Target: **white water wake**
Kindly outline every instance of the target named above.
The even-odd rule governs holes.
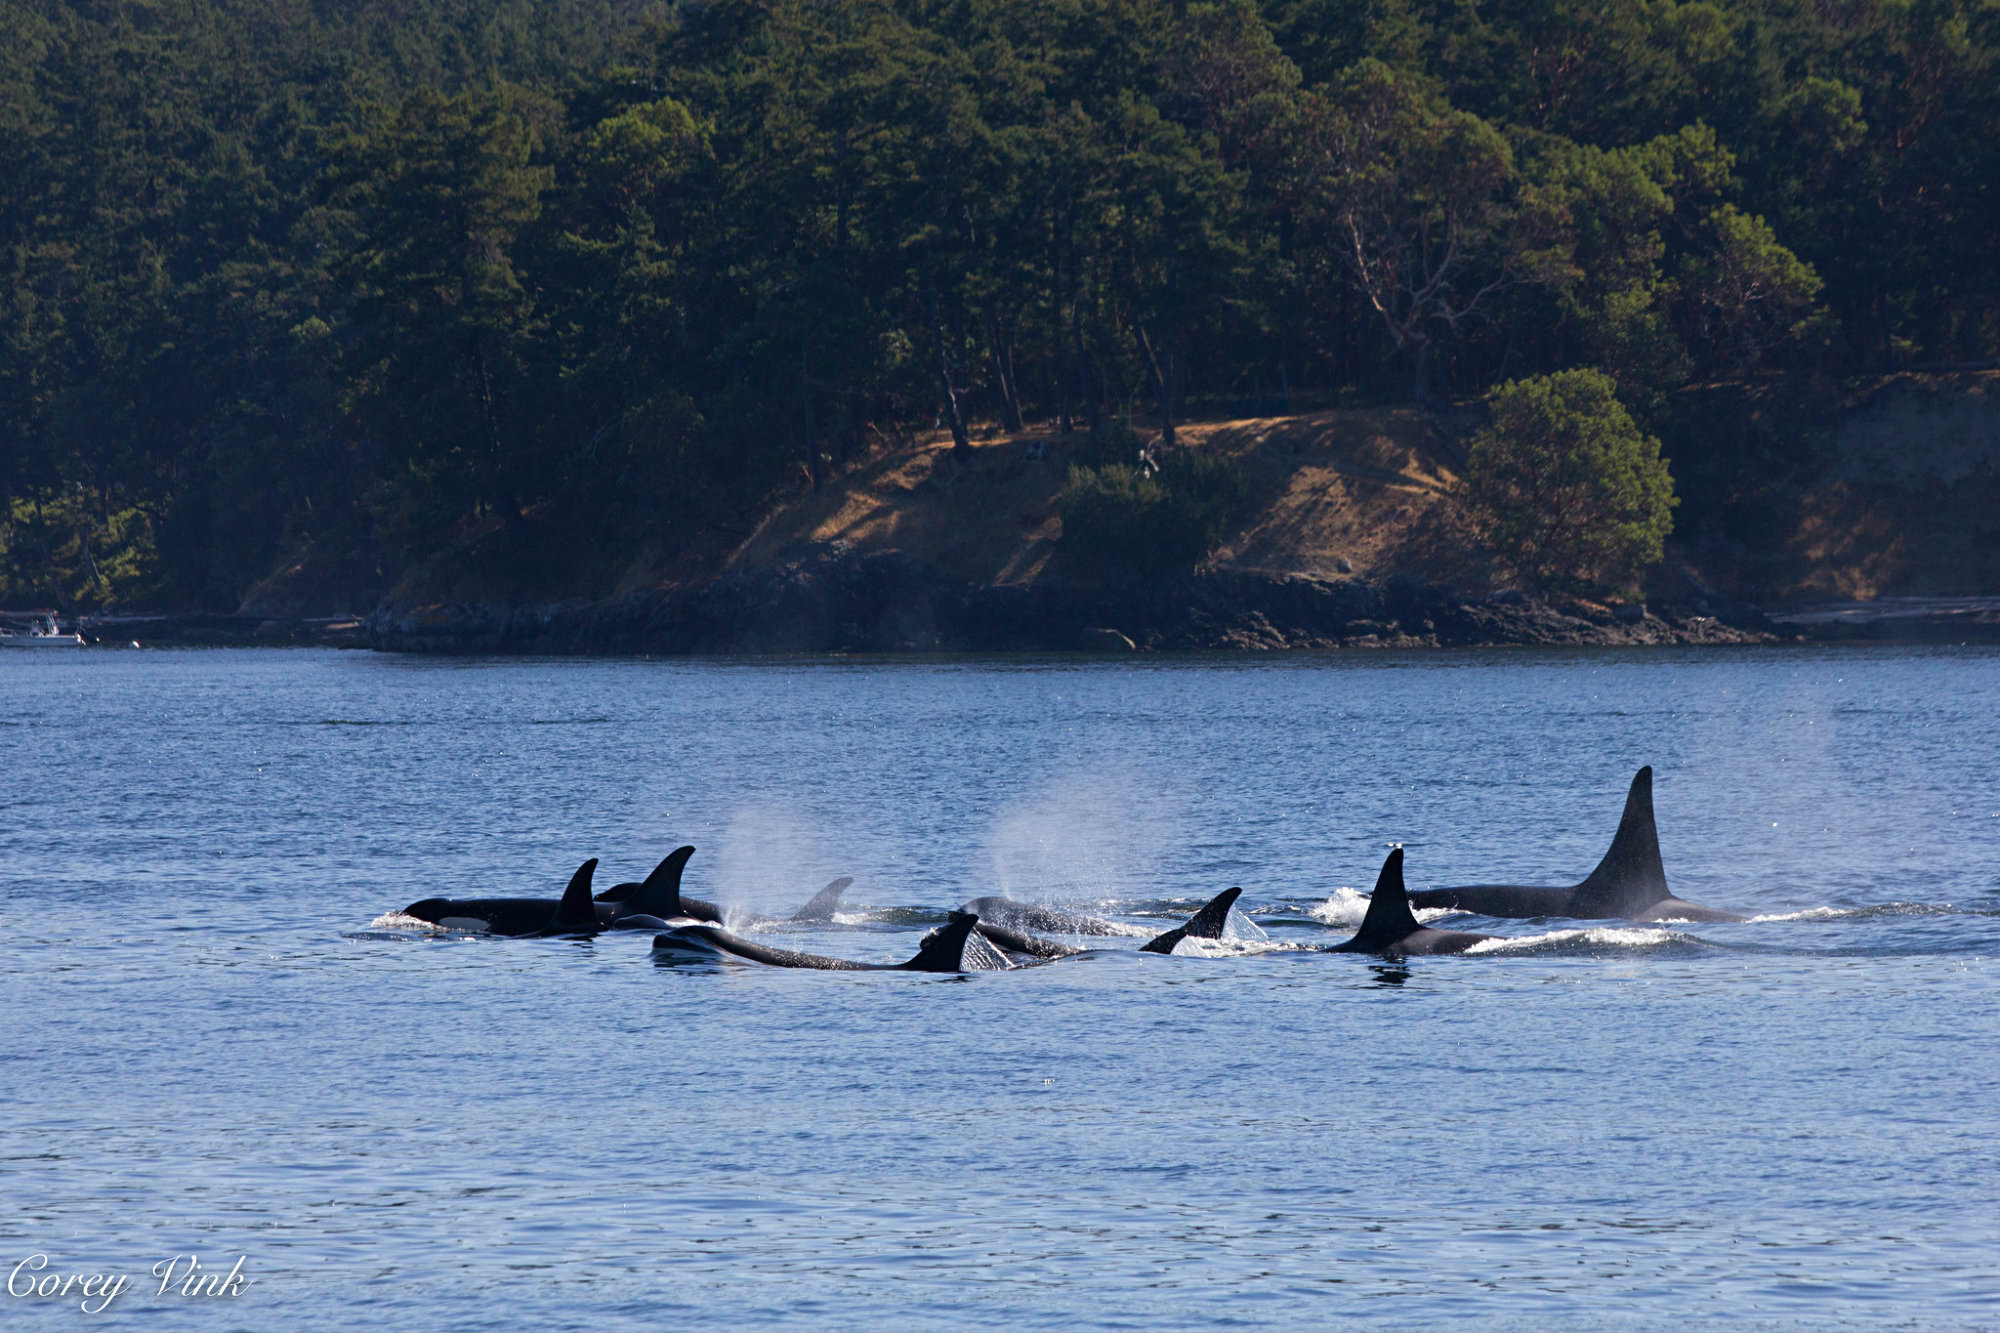
[[[443,928],[433,922],[408,915],[399,910],[391,910],[371,921],[366,928],[372,930],[407,930],[438,933]]]
[[[1308,913],[1313,919],[1329,925],[1358,928],[1364,920],[1371,898],[1351,888],[1344,887],[1337,890],[1325,901],[1309,909]],[[1420,923],[1428,923],[1452,914],[1455,909],[1445,908],[1413,908],[1413,914]]]
[[[1273,941],[1267,938],[1228,937],[1217,939],[1200,938],[1189,936],[1179,941],[1172,952],[1177,956],[1211,958],[1248,956],[1292,949],[1296,946]]]
[[[1593,947],[1645,948],[1678,943],[1684,938],[1676,932],[1659,929],[1624,927],[1600,927],[1557,930],[1535,935],[1491,939],[1479,942],[1466,950],[1467,955],[1516,951],[1555,945],[1580,944]]]

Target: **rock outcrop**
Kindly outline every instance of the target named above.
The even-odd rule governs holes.
[[[838,541],[811,544],[783,560],[679,589],[648,591],[600,601],[516,606],[459,603],[414,606],[385,603],[365,623],[377,648],[413,652],[654,654],[951,652],[1394,647],[1500,644],[1593,645],[1767,641],[1772,629],[1753,608],[1619,608],[1584,602],[1543,602],[1506,594],[1474,601],[1450,588],[1397,577],[1378,583],[1356,579],[1218,571],[1149,583],[1094,585],[1061,581],[992,585],[955,580],[895,549],[862,551]]]

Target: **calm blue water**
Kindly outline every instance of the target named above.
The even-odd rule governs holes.
[[[4,1328],[1019,1327],[2000,1328],[2000,653],[1864,648],[1111,661],[587,662],[433,661],[315,651],[56,652],[0,656],[0,1002],[0,1268],[46,1253],[49,1273],[130,1275],[134,1284],[98,1315],[68,1299],[0,1296]],[[370,924],[417,897],[555,893],[581,858],[602,856],[601,883],[638,877],[680,841],[698,844],[686,887],[744,909],[786,914],[834,875],[855,876],[843,924],[761,938],[856,959],[900,961],[945,909],[987,892],[1071,902],[1156,930],[1232,883],[1275,951],[1167,959],[1121,951],[973,978],[659,964],[644,933],[579,942],[431,939]],[[1531,940],[1478,956],[1384,962],[1311,950],[1346,939],[1388,844],[1407,843],[1411,885],[1578,880],[1607,846],[1633,770],[1652,763],[1667,872],[1681,896],[1777,920],[1643,928],[1451,919]],[[154,1265],[187,1253],[249,1279],[238,1296],[155,1295]]]

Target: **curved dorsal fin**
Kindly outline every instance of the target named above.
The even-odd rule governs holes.
[[[1389,853],[1378,876],[1364,919],[1351,944],[1364,949],[1376,949],[1406,938],[1421,928],[1411,909],[1403,875],[1404,850],[1399,845]]]
[[[681,902],[680,887],[683,872],[688,861],[696,849],[691,845],[684,845],[667,855],[629,897],[622,902],[618,912],[619,916],[645,915],[668,919],[687,915]]]
[[[1190,936],[1198,938],[1221,938],[1229,912],[1242,891],[1240,887],[1233,887],[1218,895],[1195,914],[1182,926],[1158,936],[1140,947],[1140,951],[1171,953],[1181,940]]]
[[[828,921],[833,917],[844,892],[853,882],[852,878],[844,876],[833,881],[820,891],[791,917],[791,921],[800,922]]]
[[[598,862],[597,858],[590,858],[581,864],[572,876],[551,920],[550,929],[558,931],[581,928],[596,928],[597,916],[592,893],[592,881]]]
[[[916,956],[908,962],[896,966],[904,970],[936,972],[960,972],[964,970],[964,957],[968,939],[979,918],[974,913],[952,912],[946,924],[932,931],[924,939]]]
[[[1670,896],[1660,855],[1652,798],[1652,768],[1642,766],[1631,783],[1621,820],[1609,850],[1594,871],[1573,891],[1569,915],[1580,918],[1632,917]]]

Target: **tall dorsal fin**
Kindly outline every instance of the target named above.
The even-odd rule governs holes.
[[[1569,915],[1580,918],[1632,917],[1670,896],[1660,855],[1652,798],[1652,768],[1646,765],[1637,772],[1630,787],[1621,820],[1609,850],[1590,876],[1573,890]]]
[[[592,857],[581,864],[571,878],[551,920],[550,930],[561,931],[582,928],[594,929],[597,925],[597,916],[592,893],[592,882],[598,859]]]
[[[680,886],[686,864],[696,849],[691,845],[685,845],[668,854],[638,887],[619,907],[618,916],[646,915],[668,920],[686,915],[681,901]]]
[[[852,877],[841,877],[831,882],[794,914],[790,920],[797,922],[827,921],[832,919],[844,892],[853,882]]]
[[[1140,947],[1141,951],[1170,954],[1182,939],[1192,936],[1198,938],[1221,938],[1229,912],[1242,891],[1240,887],[1232,887],[1215,897],[1182,926],[1158,936]]]
[[[978,917],[972,913],[952,912],[946,924],[932,931],[925,937],[916,956],[908,962],[898,965],[903,970],[956,973],[964,970],[964,957],[969,936],[978,922]]]
[[[1351,944],[1364,949],[1375,949],[1404,939],[1421,928],[1411,909],[1403,875],[1404,850],[1399,845],[1389,853],[1378,876],[1364,919]]]

